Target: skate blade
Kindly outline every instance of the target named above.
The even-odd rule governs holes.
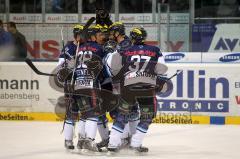
[[[148,154],[148,152],[144,152],[144,151],[141,152],[137,150],[133,150],[129,149],[128,152],[130,154],[140,156],[147,156]]]
[[[109,151],[107,151],[106,155],[109,156],[117,156],[117,152]]]
[[[105,155],[106,152],[101,151],[103,152],[92,151],[87,149],[82,149],[81,152],[82,155],[91,156],[100,156]]]
[[[120,150],[116,152],[110,151],[108,151],[106,155],[110,157],[111,156],[118,157],[122,157],[137,156],[148,156],[149,154],[145,152],[141,152],[132,150],[126,148],[124,149],[120,149]]]
[[[66,149],[64,150],[68,153],[72,153],[76,150],[72,149]]]

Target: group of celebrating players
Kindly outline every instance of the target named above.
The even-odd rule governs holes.
[[[157,82],[158,76],[165,74],[167,70],[162,53],[158,47],[145,44],[147,33],[143,27],[136,27],[131,29],[129,37],[125,34],[125,27],[123,23],[119,22],[115,22],[110,25],[99,25],[101,24],[92,25],[85,31],[84,26],[78,24],[73,27],[74,40],[65,45],[59,57],[59,69],[57,79],[63,83],[67,108],[64,126],[65,148],[70,150],[75,148],[73,141],[75,123],[78,121],[78,138],[77,149],[87,149],[91,151],[100,152],[104,148],[111,152],[117,152],[121,149],[126,147],[137,152],[148,152],[148,148],[141,145],[154,116],[155,117],[157,111],[155,93],[162,89],[163,82]],[[109,131],[108,122],[106,116],[107,111],[113,120],[113,125]],[[98,143],[94,141],[98,130],[102,141]]]

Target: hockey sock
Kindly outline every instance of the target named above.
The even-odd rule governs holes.
[[[65,140],[73,140],[74,130],[74,122],[71,120],[66,120],[65,123],[64,128],[64,132]]]
[[[107,122],[103,124],[102,122],[99,122],[98,125],[98,130],[102,140],[105,140],[109,138],[109,128],[107,124],[109,123]]]
[[[137,127],[136,129],[136,133],[132,136],[131,141],[131,142],[130,146],[135,147],[140,147],[142,144],[144,138],[147,132],[147,130],[140,127]]]
[[[129,137],[130,133],[129,135],[130,128],[129,127],[129,123],[127,123],[127,125],[126,123],[122,134],[121,139],[125,139],[125,138]]]
[[[87,118],[85,125],[85,129],[86,137],[91,139],[95,139],[97,131],[97,126],[98,118]]]
[[[130,136],[136,133],[136,128],[139,122],[139,120],[132,120],[130,121],[129,122],[129,131],[130,129],[129,133],[130,131]]]
[[[85,126],[86,120],[82,119],[80,119],[78,125],[78,129],[79,137],[85,138],[86,136],[85,130]]]
[[[110,135],[109,143],[108,147],[111,148],[115,148],[121,146],[121,138],[123,131],[124,130],[120,128],[114,125],[113,124]]]

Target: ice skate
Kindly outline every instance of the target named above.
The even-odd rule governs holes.
[[[65,148],[70,150],[74,149],[73,141],[71,140],[65,140]]]
[[[130,144],[131,137],[130,136],[126,138],[123,138],[122,141],[121,148],[125,148],[129,146]]]
[[[129,146],[129,149],[132,150],[133,150],[137,152],[143,153],[144,152],[148,152],[148,148],[143,146],[135,147]]]
[[[108,155],[112,155],[118,152],[119,152],[120,148],[120,147],[113,145],[109,144],[107,148],[108,152]]]
[[[85,140],[86,139],[81,137],[78,139],[77,148],[78,149],[83,149],[84,144]]]
[[[109,142],[109,138],[107,139],[100,141],[102,142],[97,143],[98,150],[99,149],[100,149],[104,147],[107,147]]]
[[[98,152],[100,152],[100,149],[98,149],[97,145],[94,141],[93,139],[88,138],[86,139],[85,140],[83,146],[83,148],[87,149],[91,151]]]

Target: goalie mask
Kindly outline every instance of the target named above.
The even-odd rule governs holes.
[[[147,35],[147,33],[144,28],[140,27],[136,27],[138,28],[133,28],[130,32],[130,38],[134,44],[143,44],[145,42]]]

